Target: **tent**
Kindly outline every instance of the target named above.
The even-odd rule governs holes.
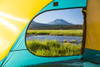
[[[54,62],[70,60],[75,59],[80,60],[81,58],[86,61],[81,64],[86,67],[99,67],[100,65],[98,64],[93,64],[96,63],[100,63],[100,40],[99,42],[100,38],[99,36],[100,32],[99,28],[100,22],[99,16],[100,18],[100,1],[98,0],[63,0],[0,0],[0,66],[3,67],[18,67],[25,66],[38,65],[43,63]],[[25,36],[27,28],[31,20],[41,13],[45,12],[45,11],[69,8],[80,8],[78,7],[85,8],[87,7],[87,12],[86,19],[84,25],[84,33],[83,40],[82,55],[78,56],[74,56],[58,57],[42,57],[36,56],[30,53],[27,48],[26,45],[25,40]],[[58,5],[58,6],[53,4],[56,2],[60,3]],[[95,63],[92,63],[93,62]]]

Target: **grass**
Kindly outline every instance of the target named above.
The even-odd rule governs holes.
[[[30,35],[50,35],[63,36],[82,36],[82,32],[83,34],[82,30],[28,30],[27,33],[28,37]]]
[[[40,41],[37,39],[35,40],[27,41],[27,46],[30,51],[34,54],[38,56],[66,56],[79,55],[81,54],[81,44],[77,44],[79,45],[71,43],[67,42],[62,44],[59,42],[55,40],[47,40],[47,39],[44,41]]]

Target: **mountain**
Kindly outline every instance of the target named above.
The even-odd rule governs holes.
[[[65,26],[69,26],[74,25],[62,19],[57,19],[53,21],[46,24],[41,23],[33,21],[31,23],[29,27],[29,29],[41,29],[41,28],[45,29],[48,28],[46,29],[50,28],[51,29],[56,27],[57,28],[61,27],[60,28],[60,29]]]
[[[73,25],[73,24],[66,21],[62,19],[57,19],[51,22],[48,23],[51,25]]]

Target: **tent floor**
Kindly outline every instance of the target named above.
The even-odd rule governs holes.
[[[28,67],[100,67],[100,65],[98,64],[96,64],[84,61],[85,60],[68,60],[66,61],[54,62],[48,63],[40,64],[33,66],[25,66]]]

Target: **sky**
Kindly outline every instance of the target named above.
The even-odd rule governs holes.
[[[69,22],[73,24],[83,24],[83,18],[82,9],[80,8],[75,8],[73,9],[68,9],[58,10],[48,11],[43,13],[39,15],[34,19],[33,20],[40,23],[48,23],[55,20],[56,19],[62,19]]]

